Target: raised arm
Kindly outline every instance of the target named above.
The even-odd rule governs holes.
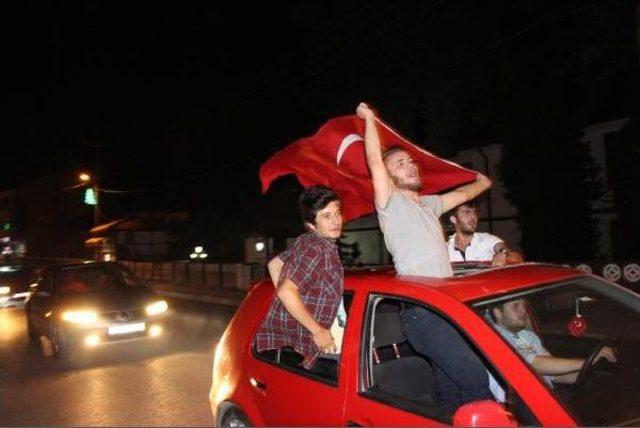
[[[471,183],[460,187],[452,191],[442,195],[443,207],[443,212],[449,211],[457,206],[474,198],[486,190],[491,187],[492,183],[490,179],[479,173],[476,179],[473,183]]]
[[[364,138],[367,164],[372,178],[372,183],[374,191],[374,199],[376,207],[385,208],[391,195],[393,184],[387,172],[382,156],[381,144],[377,128],[375,114],[371,108],[365,103],[360,103],[356,111],[357,115],[365,121],[365,134]]]

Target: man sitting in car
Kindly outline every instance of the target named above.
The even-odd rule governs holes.
[[[541,375],[552,388],[554,383],[575,383],[579,373],[585,363],[585,359],[566,358],[554,357],[546,350],[537,334],[526,328],[528,315],[525,299],[518,299],[494,306],[490,309],[489,314],[497,330],[518,353]],[[596,356],[593,364],[603,358],[610,362],[616,362],[617,358],[613,350],[608,347],[603,347]]]
[[[277,288],[276,296],[265,319],[262,324],[256,337],[257,352],[290,347],[304,356],[303,367],[310,369],[320,353],[332,353],[336,351],[336,345],[330,329],[336,318],[342,299],[344,284],[344,276],[335,241],[340,237],[342,228],[341,203],[337,195],[329,188],[322,186],[313,186],[304,190],[299,199],[299,210],[307,232],[298,237],[292,246],[269,262],[268,268],[272,279]]]

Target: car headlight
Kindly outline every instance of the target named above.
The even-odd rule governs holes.
[[[162,300],[160,300],[146,306],[145,310],[147,314],[147,315],[151,316],[160,314],[164,312],[168,309],[168,305],[166,301]]]
[[[11,290],[11,288],[7,286],[0,286],[0,295],[10,294]]]
[[[62,320],[75,324],[89,324],[97,322],[98,317],[97,313],[93,311],[83,310],[79,311],[66,311],[62,313]]]

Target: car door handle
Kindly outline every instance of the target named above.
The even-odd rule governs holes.
[[[265,391],[267,388],[267,387],[266,383],[263,382],[253,377],[249,379],[250,384],[255,388],[261,390],[261,391]]]
[[[355,421],[353,420],[347,420],[346,426],[356,427],[363,426],[372,426],[372,424],[370,420],[366,419],[362,419],[362,420]]]

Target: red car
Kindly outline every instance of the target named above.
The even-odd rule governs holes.
[[[555,265],[523,264],[493,269],[458,269],[455,277],[443,279],[395,276],[393,272],[359,272],[346,275],[344,301],[348,315],[339,358],[325,358],[309,372],[300,366],[301,356],[291,349],[257,353],[254,346],[254,338],[275,294],[270,280],[255,284],[227,328],[216,347],[210,400],[216,426],[315,426],[482,425],[603,426],[640,425],[640,296],[614,284],[576,270]],[[432,363],[428,357],[416,353],[404,337],[399,313],[406,304],[418,304],[446,319],[466,338],[497,383],[496,400],[465,404],[453,414],[445,414],[437,405]],[[537,334],[548,351],[555,357],[585,358],[586,362],[573,384],[563,385],[545,381],[497,330],[488,314],[494,305],[516,299],[526,299],[529,317],[529,328]],[[618,361],[614,363],[593,358],[604,345],[616,350]]]

